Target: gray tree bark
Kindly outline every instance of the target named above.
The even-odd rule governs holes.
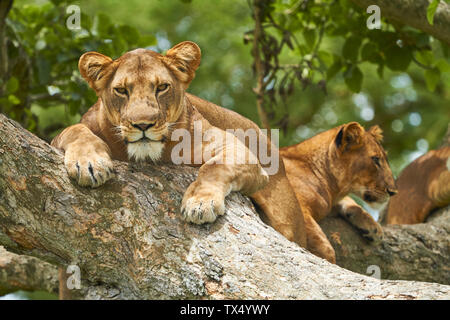
[[[0,114],[0,243],[10,251],[35,257],[57,266],[77,265],[81,271],[81,293],[87,299],[364,299],[450,299],[450,287],[442,284],[408,281],[386,281],[354,273],[317,257],[287,240],[260,220],[249,200],[236,192],[226,198],[226,214],[212,224],[199,226],[185,223],[179,219],[179,208],[183,193],[196,174],[195,168],[179,166],[149,165],[115,162],[117,177],[98,189],[82,188],[70,181],[64,168],[62,154],[6,117]]]
[[[363,274],[372,274],[378,271],[380,279],[395,279],[423,281],[440,283],[450,285],[450,207],[442,209],[430,216],[426,223],[411,225],[383,225],[384,238],[380,243],[374,245],[368,242],[359,235],[357,231],[344,220],[335,214],[321,221],[320,225],[329,239],[336,253],[337,264],[342,267]]]
[[[430,2],[429,0],[351,0],[356,4],[364,9],[371,5],[378,5],[381,10],[381,16],[395,21],[399,23],[411,26],[431,35],[436,38],[450,45],[450,6],[443,1],[441,1],[434,16],[434,21],[433,25],[430,25],[427,19],[427,9]]]

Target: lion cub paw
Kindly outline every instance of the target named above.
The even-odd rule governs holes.
[[[344,216],[358,231],[362,237],[371,242],[376,243],[380,242],[383,237],[383,231],[381,227],[372,217],[372,216],[359,206],[353,206],[346,208]]]
[[[224,201],[225,195],[220,191],[212,187],[208,188],[199,186],[196,180],[195,182],[190,185],[185,194],[182,201],[181,211],[183,220],[189,222],[197,224],[201,224],[215,221],[217,217],[225,213],[225,206]]]
[[[107,151],[99,150],[90,146],[86,146],[82,149],[76,148],[68,148],[65,153],[64,163],[70,178],[74,179],[81,186],[96,188],[102,185],[114,176],[113,164]]]

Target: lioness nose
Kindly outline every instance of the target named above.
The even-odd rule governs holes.
[[[155,125],[154,121],[153,123],[142,123],[132,124],[132,126],[140,130],[145,131]]]
[[[396,195],[398,191],[395,189],[389,189],[388,187],[387,192],[390,196],[392,196]]]

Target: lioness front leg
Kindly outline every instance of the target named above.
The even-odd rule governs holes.
[[[113,166],[110,155],[110,150],[106,143],[100,138],[92,133],[90,129],[83,124],[77,124],[67,128],[52,141],[51,145],[64,150],[65,154],[64,160],[65,166],[70,177],[75,180],[80,186],[98,187],[103,184],[108,180],[113,177]]]
[[[351,198],[347,196],[340,200],[336,206],[339,214],[353,226],[356,228],[361,235],[363,237],[367,240],[376,242],[382,239],[383,233],[381,226],[373,219],[371,215],[362,208]]]
[[[225,211],[224,199],[232,191],[240,191],[244,194],[250,195],[255,188],[262,187],[267,181],[267,176],[263,174],[259,165],[246,165],[252,167],[245,167],[231,166],[223,164],[205,164],[200,169],[198,177],[188,188],[183,198],[182,205],[182,216],[185,221],[200,224],[215,221],[218,215],[223,215]]]
[[[188,188],[182,200],[181,212],[184,220],[193,223],[200,224],[215,221],[218,215],[223,215],[225,211],[224,199],[231,191],[239,191],[244,194],[249,195],[262,188],[266,185],[269,179],[267,173],[263,170],[255,156],[236,138],[232,135],[227,133],[227,145],[221,146],[219,141],[215,141],[211,144],[202,146],[205,148],[216,149],[216,154],[200,167],[197,179]],[[231,159],[231,163],[224,162],[224,158]],[[241,160],[245,158],[247,162]]]

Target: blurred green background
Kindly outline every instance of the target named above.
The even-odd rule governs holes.
[[[77,67],[78,58],[86,51],[95,50],[115,58],[128,51],[142,46],[162,53],[179,42],[189,40],[196,42],[202,49],[202,63],[188,91],[205,99],[235,111],[259,123],[255,93],[256,79],[252,68],[253,60],[251,43],[244,44],[245,33],[254,29],[251,1],[235,0],[156,0],[48,1],[15,0],[8,16],[6,30],[9,70],[0,75],[0,112],[18,121],[28,129],[48,141],[65,127],[79,121],[80,117],[96,100],[95,94],[80,77]],[[404,166],[425,152],[438,146],[450,123],[450,60],[447,46],[420,32],[402,29],[383,21],[381,35],[390,35],[394,44],[405,34],[412,35],[414,42],[406,52],[394,47],[396,56],[382,62],[364,57],[364,51],[375,43],[379,52],[383,52],[383,42],[370,42],[371,33],[364,27],[352,26],[352,21],[360,23],[369,16],[362,10],[357,11],[348,1],[321,1],[322,5],[330,4],[325,14],[314,6],[303,8],[294,7],[301,1],[270,1],[274,17],[298,36],[299,44],[318,43],[320,23],[326,24],[325,35],[321,41],[319,54],[327,73],[340,60],[343,66],[336,74],[315,78],[304,89],[301,81],[293,83],[293,90],[286,98],[278,97],[269,108],[277,111],[271,116],[273,128],[283,127],[280,136],[280,146],[297,143],[320,132],[350,121],[357,121],[367,128],[377,123],[384,131],[384,142],[394,174],[398,174]],[[79,5],[81,17],[81,30],[70,30],[65,23],[71,14],[66,11],[70,5]],[[283,50],[279,56],[282,61],[294,63],[306,56],[302,50]],[[348,70],[356,65],[362,76],[350,78]],[[351,45],[356,34],[362,40],[355,49]],[[296,8],[297,15],[287,14],[286,8]],[[326,21],[313,17],[328,14]],[[320,84],[320,80],[326,81],[326,92]],[[275,32],[273,36],[279,39],[284,35]],[[349,11],[354,19],[348,17]]]
[[[254,92],[256,82],[252,67],[251,44],[244,44],[244,34],[254,28],[249,2],[240,0],[213,1],[203,0],[182,1],[178,0],[165,1],[161,0],[144,1],[136,0],[70,1],[16,0],[9,15],[10,37],[14,42],[10,47],[10,61],[14,66],[13,79],[2,79],[9,90],[0,95],[0,111],[17,120],[29,129],[48,141],[69,124],[76,123],[80,117],[96,100],[95,95],[80,77],[77,68],[78,57],[85,51],[95,50],[116,58],[125,52],[138,47],[144,47],[163,52],[179,42],[186,40],[196,41],[202,49],[202,63],[188,91],[222,106],[234,110],[259,123]],[[424,77],[424,68],[411,62],[405,71],[395,71],[385,68],[381,79],[376,64],[364,60],[358,65],[365,78],[361,81],[361,90],[357,93],[350,91],[343,71],[327,81],[327,93],[316,85],[310,85],[303,89],[301,83],[294,83],[294,92],[276,106],[285,118],[280,138],[280,146],[297,143],[319,132],[349,121],[357,121],[366,127],[376,124],[381,126],[385,135],[385,145],[395,175],[414,158],[437,146],[447,127],[450,118],[449,95],[449,58],[443,54],[441,44],[430,37],[431,49],[421,56],[423,61],[429,60],[442,68],[437,77]],[[343,55],[345,41],[352,33],[325,37],[321,45],[323,52],[338,57]],[[68,30],[65,20],[71,15],[65,11],[70,4],[80,6],[82,31]],[[297,61],[300,53],[283,51],[279,56],[288,61]],[[272,127],[277,129],[280,116],[275,115]],[[274,1],[289,7],[294,1]],[[369,16],[362,12],[359,19]]]

